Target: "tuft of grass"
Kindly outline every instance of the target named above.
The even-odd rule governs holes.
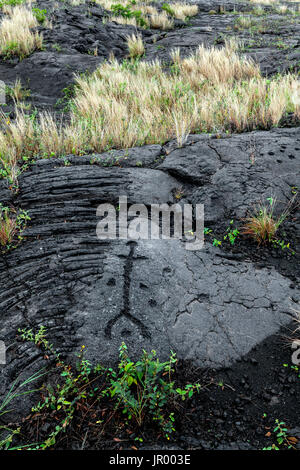
[[[17,232],[17,227],[16,220],[12,218],[11,219],[7,211],[3,210],[2,209],[0,216],[0,244],[3,248],[4,247],[9,244],[10,244]]]
[[[254,25],[256,25],[256,20],[254,19],[250,16],[240,16],[236,19],[235,23],[235,27],[239,29],[248,29],[252,27]]]
[[[38,22],[30,9],[25,6],[16,6],[14,7],[7,7],[6,11],[7,15],[2,20],[0,24],[0,54],[6,58],[13,56],[17,56],[21,59],[31,54],[34,50],[42,48],[43,42],[42,36],[37,32],[32,32],[31,29],[38,26]]]
[[[283,212],[277,216],[274,215],[274,210],[276,203],[276,199],[269,197],[268,200],[268,205],[260,205],[254,209],[254,213],[249,217],[245,220],[245,224],[242,228],[241,233],[254,239],[259,245],[273,242],[276,234],[280,226],[284,221],[288,215],[290,206]]]
[[[117,24],[130,25],[137,27],[137,21],[135,17],[127,18],[120,16],[110,16],[109,21],[112,22],[116,22]]]
[[[197,15],[198,11],[198,6],[180,2],[170,3],[172,4],[164,3],[161,7],[161,11],[152,5],[148,5],[146,1],[142,1],[130,2],[123,4],[109,0],[93,0],[97,3],[103,6],[107,10],[114,14],[110,17],[110,21],[114,21],[120,24],[129,24],[145,28],[150,27],[154,29],[169,30],[174,27],[174,18],[180,19],[184,21],[189,17]]]
[[[18,239],[19,243],[22,239],[21,234],[26,227],[26,223],[30,218],[27,213],[27,212],[22,210],[18,212],[13,209],[3,206],[0,202],[0,247],[6,250],[13,248],[12,244],[18,233]]]
[[[7,88],[7,92],[10,97],[18,104],[21,100],[25,99],[30,96],[30,90],[23,88],[22,85],[20,78],[17,78],[13,86]]]
[[[137,35],[132,34],[131,36],[127,36],[127,43],[130,57],[134,59],[141,57],[145,52],[145,48],[143,42],[142,36],[140,35],[135,36]]]
[[[171,8],[174,13],[175,18],[185,21],[187,19],[185,18],[196,16],[198,13],[198,6],[180,2],[175,2],[170,5]]]
[[[173,19],[169,17],[165,11],[155,14],[151,14],[150,17],[150,25],[152,29],[168,30],[173,29],[174,25],[174,23]]]

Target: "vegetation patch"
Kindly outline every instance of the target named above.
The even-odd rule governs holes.
[[[238,44],[230,40],[223,49],[199,47],[189,58],[181,58],[179,49],[173,51],[171,71],[165,71],[160,61],[150,62],[135,61],[119,63],[115,60],[104,63],[90,76],[77,76],[76,80],[75,95],[70,102],[71,111],[68,123],[59,122],[48,112],[27,117],[22,111],[18,111],[15,121],[5,123],[4,130],[0,131],[0,156],[3,168],[14,168],[22,157],[42,156],[93,153],[98,153],[113,148],[125,148],[163,142],[176,137],[180,146],[184,143],[190,132],[241,132],[256,129],[267,129],[279,125],[282,119],[289,114],[296,124],[300,117],[299,94],[299,81],[297,76],[290,74],[269,79],[262,77],[258,66],[254,62],[239,55],[237,51]]]
[[[144,351],[139,361],[131,361],[126,346],[123,342],[120,348],[119,362],[117,369],[104,367],[100,364],[93,366],[85,357],[85,345],[81,348],[75,368],[63,362],[59,355],[47,338],[45,329],[42,325],[36,333],[29,329],[18,330],[23,340],[32,342],[40,348],[48,358],[54,358],[56,362],[56,370],[60,372],[60,380],[54,387],[48,383],[43,386],[41,390],[42,400],[31,411],[45,417],[49,416],[57,423],[45,441],[37,443],[30,443],[14,446],[13,439],[22,432],[21,428],[5,430],[5,436],[0,437],[0,449],[25,448],[31,450],[44,450],[55,445],[59,435],[64,433],[76,415],[77,411],[82,409],[90,416],[100,438],[104,434],[106,428],[112,420],[120,426],[120,418],[128,428],[129,434],[133,432],[131,428],[142,433],[142,425],[151,420],[168,441],[175,430],[175,421],[176,399],[184,400],[193,396],[195,392],[199,392],[201,388],[200,383],[188,384],[182,388],[176,385],[173,379],[174,369],[177,362],[176,354],[171,352],[169,359],[161,363],[153,350],[150,354]],[[7,406],[20,393],[10,390],[0,407],[0,414],[8,412]],[[26,381],[25,385],[36,380],[45,374],[43,370],[36,373]],[[37,390],[32,390],[25,393],[31,393]],[[143,440],[137,436],[137,440]]]
[[[13,7],[7,7],[6,11],[7,15],[2,20],[0,27],[0,54],[6,59],[16,56],[22,59],[31,54],[34,50],[42,48],[43,42],[42,36],[37,32],[33,32],[32,29],[38,26],[38,21],[31,10],[24,6],[17,6]]]
[[[189,18],[198,14],[198,6],[180,2],[168,3],[163,3],[161,10],[152,5],[148,5],[149,2],[143,2],[132,0],[124,5],[117,1],[107,0],[93,0],[102,6],[107,10],[114,14],[110,17],[110,21],[114,21],[120,24],[130,24],[144,28],[148,28],[149,27],[154,29],[169,30],[174,27],[174,19],[185,21]]]
[[[0,202],[0,248],[1,252],[7,251],[17,246],[21,242],[23,238],[21,234],[25,230],[27,222],[31,219],[30,218],[27,212],[23,210],[18,211],[14,209],[4,206]]]
[[[145,48],[143,42],[142,36],[138,35],[139,36],[133,35],[127,37],[127,43],[129,51],[129,54],[132,59],[135,59],[140,57],[144,54],[145,50]]]

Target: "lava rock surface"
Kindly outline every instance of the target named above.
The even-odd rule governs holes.
[[[172,150],[172,142],[164,148],[153,146],[130,150],[123,154],[118,151],[118,166],[106,167],[108,154],[68,158],[68,166],[63,159],[40,160],[19,178],[19,193],[15,198],[2,181],[0,200],[28,211],[32,219],[25,233],[26,240],[16,249],[0,258],[0,304],[2,315],[0,339],[8,343],[8,363],[2,371],[5,387],[17,371],[40,360],[29,345],[18,345],[14,339],[19,327],[44,325],[58,350],[72,357],[81,344],[86,344],[88,357],[94,362],[110,363],[115,359],[121,342],[125,341],[134,357],[138,357],[143,349],[156,349],[160,357],[165,358],[174,349],[180,359],[188,359],[202,367],[226,367],[242,357],[263,340],[291,323],[298,301],[296,255],[290,258],[295,273],[281,271],[280,254],[277,264],[261,266],[254,260],[258,247],[240,255],[219,247],[214,247],[208,240],[203,250],[188,251],[184,240],[98,240],[96,234],[97,223],[96,210],[99,204],[109,203],[117,207],[120,196],[127,196],[128,204],[142,203],[146,205],[176,202],[175,192],[180,188],[183,195],[180,203],[204,203],[206,223],[212,228],[232,217],[237,221],[245,217],[253,204],[270,196],[277,198],[283,208],[291,196],[291,188],[299,185],[299,160],[300,136],[299,129],[279,129],[268,132],[257,132],[229,137],[192,136],[186,147]],[[254,141],[256,156],[250,158]],[[110,152],[111,162],[115,162],[116,155]],[[138,161],[146,167],[136,166]]]
[[[217,238],[223,239],[231,220],[240,227],[255,205],[271,197],[276,199],[276,212],[283,212],[299,184],[300,128],[283,128],[235,135],[192,135],[181,149],[176,142],[108,152],[100,155],[68,156],[64,158],[40,159],[18,178],[18,193],[13,193],[6,180],[0,180],[0,201],[4,204],[28,211],[31,218],[21,244],[14,250],[0,256],[0,339],[7,345],[7,364],[0,367],[0,397],[5,394],[13,381],[21,372],[27,376],[45,364],[44,356],[33,345],[21,342],[16,336],[18,328],[46,326],[50,340],[60,354],[71,362],[83,343],[86,347],[88,360],[110,364],[116,361],[119,345],[125,340],[132,357],[137,358],[143,349],[155,349],[161,359],[167,358],[172,349],[182,361],[190,361],[194,367],[227,371],[232,384],[242,373],[240,363],[257,348],[262,348],[261,358],[270,346],[274,358],[274,338],[294,327],[295,310],[299,309],[299,223],[294,212],[286,221],[282,237],[291,244],[295,254],[261,246],[240,237],[234,246],[224,242],[220,247],[212,246],[212,239],[208,237],[204,249],[194,252],[187,250],[185,240],[99,240],[96,235],[97,218],[96,211],[99,204],[108,203],[118,207],[120,196],[126,196],[129,204],[205,204],[205,224]],[[0,78],[11,86],[18,76],[31,91],[29,102],[36,108],[62,111],[63,90],[74,80],[74,73],[91,72],[113,53],[119,61],[128,58],[126,36],[137,30],[132,27],[107,22],[107,12],[97,5],[87,3],[77,7],[60,6],[52,13],[53,29],[40,28],[44,36],[45,49],[21,61],[0,61]],[[180,47],[183,55],[188,54],[200,44],[224,44],[226,37],[237,36],[245,42],[245,51],[260,64],[263,74],[270,75],[280,71],[297,70],[300,55],[299,22],[282,22],[282,16],[270,11],[262,38],[257,32],[236,29],[236,11],[247,13],[254,7],[246,3],[227,3],[223,13],[224,1],[200,1],[198,15],[185,24],[177,24],[175,30],[166,32],[139,29],[146,47],[145,60],[159,59],[168,64],[173,47]],[[221,448],[251,448],[252,444],[239,439],[239,429],[250,424],[252,414],[243,422],[219,416],[220,436],[214,446]],[[192,441],[185,428],[179,448],[210,447],[205,439]],[[257,381],[262,385],[254,399],[264,400],[263,372]],[[24,397],[19,409],[28,410],[31,398]],[[49,8],[51,3],[37,0],[37,6]],[[216,409],[219,397],[215,396],[209,410]],[[295,418],[295,435],[299,429],[299,412]],[[285,392],[280,389],[274,396],[280,401]],[[268,367],[268,359],[261,359],[263,371]],[[267,382],[270,388],[275,375],[274,369]],[[197,416],[209,419],[199,407]],[[293,399],[294,382],[287,392]],[[238,403],[236,407],[238,416],[243,414]],[[223,430],[224,420],[228,425],[227,435]],[[284,42],[284,47],[278,45],[278,38]]]

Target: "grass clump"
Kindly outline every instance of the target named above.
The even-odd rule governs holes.
[[[24,6],[18,6],[11,8],[10,6],[7,10],[7,15],[2,20],[0,24],[0,54],[5,58],[9,58],[13,56],[17,56],[21,59],[31,54],[34,50],[42,48],[43,40],[41,35],[37,32],[32,32],[31,29],[38,26],[38,21],[30,9]]]
[[[23,210],[17,211],[4,206],[0,202],[0,248],[2,252],[15,248],[22,239],[21,233],[25,230],[27,221],[31,219],[30,218],[27,212]]]
[[[187,4],[187,3],[176,2],[171,4],[171,8],[174,13],[175,18],[178,19],[185,21],[186,19],[187,18],[195,16],[198,14],[198,6],[196,5]]]
[[[135,59],[140,57],[144,54],[145,50],[142,37],[141,35],[137,35],[132,34],[132,35],[127,37],[127,43],[129,51],[129,54],[132,59]]]
[[[20,78],[16,78],[14,85],[10,87],[7,86],[6,91],[7,94],[17,103],[29,97],[30,95],[30,90],[24,88],[22,85]]]
[[[275,237],[278,230],[288,215],[292,204],[294,199],[293,198],[288,207],[284,212],[277,216],[274,215],[274,210],[276,203],[276,199],[271,197],[267,199],[269,204],[265,205],[261,205],[255,208],[254,212],[251,216],[246,219],[246,223],[242,228],[242,232],[243,234],[252,238],[259,244],[273,243],[276,239]]]
[[[169,17],[167,13],[165,11],[161,11],[163,12],[151,14],[150,17],[150,22],[151,28],[155,29],[168,30],[173,29],[174,25],[174,23],[173,19]]]

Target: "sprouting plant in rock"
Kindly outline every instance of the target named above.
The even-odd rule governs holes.
[[[285,364],[284,362],[283,367],[288,368],[296,374],[299,379],[300,379],[300,367],[296,365],[290,365],[286,363]],[[299,349],[300,347],[300,340],[299,342]]]
[[[276,199],[272,197],[267,198],[268,204],[261,204],[255,208],[253,214],[246,218],[244,226],[242,228],[242,233],[254,239],[259,245],[269,243],[276,242],[276,234],[279,228],[289,214],[291,206],[294,200],[293,197],[287,209],[277,216],[275,216],[274,211],[276,203]]]
[[[224,240],[226,240],[228,239],[231,245],[235,245],[235,241],[238,236],[240,232],[237,228],[234,228],[232,227],[234,222],[232,219],[229,226],[226,230],[226,235],[224,235]]]
[[[0,249],[2,246],[2,251],[6,251],[10,249],[15,247],[23,239],[21,233],[25,230],[27,222],[31,219],[26,211],[22,210],[16,211],[15,209],[4,206],[0,202]]]
[[[181,200],[184,195],[184,191],[182,186],[181,186],[177,188],[176,189],[174,193],[174,196],[176,200]]]
[[[277,443],[276,444],[274,443],[270,446],[264,448],[263,450],[279,450],[282,448],[291,449],[295,449],[294,445],[295,443],[295,438],[289,436],[288,434],[288,430],[284,421],[279,421],[281,420],[277,419],[275,421],[275,426],[273,430],[273,432],[276,438]],[[297,443],[297,438],[296,441]]]
[[[236,239],[240,233],[238,229],[233,227],[234,221],[235,220],[230,220],[229,225],[226,230],[225,236],[224,234],[223,237],[223,241],[229,241],[230,244],[234,246]],[[203,233],[204,231],[204,235],[209,235],[207,236],[213,237],[212,244],[212,245],[217,247],[222,245],[222,240],[217,239],[213,234],[213,233],[212,229],[205,227]]]
[[[222,242],[219,240],[215,238],[214,238],[213,242],[213,246],[217,247],[220,246],[221,246]]]
[[[32,342],[39,347],[49,355],[51,355],[55,358],[57,368],[61,370],[60,374],[62,378],[62,383],[57,384],[55,388],[48,384],[43,390],[43,400],[31,409],[34,412],[40,412],[43,410],[61,412],[61,421],[55,426],[55,430],[49,434],[48,438],[43,442],[37,445],[34,449],[40,449],[44,450],[55,444],[57,436],[64,431],[71,422],[73,418],[77,402],[81,400],[85,400],[87,395],[87,388],[89,384],[89,376],[91,372],[90,363],[84,359],[83,355],[84,349],[83,345],[80,352],[76,371],[72,370],[71,366],[65,364],[60,358],[60,356],[47,338],[45,326],[41,326],[36,334],[30,329],[19,329],[18,332],[23,340]]]

